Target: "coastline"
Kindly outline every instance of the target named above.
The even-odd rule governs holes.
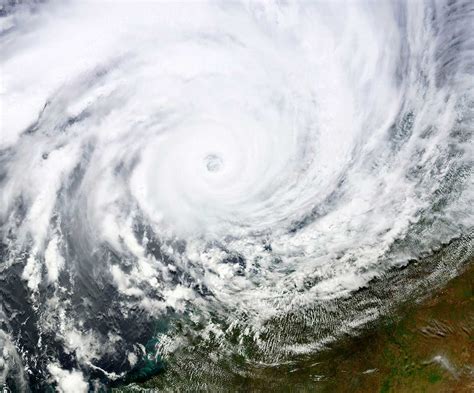
[[[238,372],[228,381],[212,379],[200,383],[203,389],[223,391],[282,392],[403,392],[474,392],[474,258],[462,267],[460,274],[448,281],[444,286],[421,298],[413,298],[396,307],[395,311],[384,316],[373,324],[367,326],[356,336],[348,335],[328,346],[325,351],[278,366],[247,365],[244,372]],[[181,378],[173,378],[177,384],[167,384],[166,370],[145,382],[114,389],[114,391],[158,391],[186,386],[184,374]],[[179,370],[168,370],[175,375]]]

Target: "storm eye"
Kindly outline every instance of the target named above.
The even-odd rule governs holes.
[[[209,172],[215,172],[219,171],[222,167],[223,163],[222,158],[215,154],[210,154],[206,156],[204,160],[205,164],[206,167]]]

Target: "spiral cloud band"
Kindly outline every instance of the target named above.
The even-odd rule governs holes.
[[[122,379],[150,350],[143,345],[155,336],[154,355],[173,363],[173,354],[203,347],[217,359],[236,353],[250,361],[284,361],[291,355],[314,352],[339,335],[376,318],[394,301],[415,292],[417,285],[429,276],[442,283],[472,255],[474,60],[474,5],[471,1],[291,2],[52,2],[3,5],[0,28],[1,78],[0,202],[1,259],[0,264],[0,380],[33,391],[53,382],[62,391],[87,391],[89,384]],[[375,282],[393,291],[387,298],[359,294]],[[428,267],[414,279],[400,279],[415,261]],[[437,265],[429,258],[448,244],[451,253]]]

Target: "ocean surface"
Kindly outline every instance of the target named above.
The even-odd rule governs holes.
[[[2,1],[0,10],[0,385],[16,392],[89,392],[160,376],[165,368],[174,370],[173,390],[212,389],[212,382],[229,380],[252,366],[286,365],[296,357],[314,354],[386,316],[405,300],[425,297],[457,275],[474,256],[474,3],[470,1],[193,1]],[[189,385],[189,377],[203,374],[202,384]]]

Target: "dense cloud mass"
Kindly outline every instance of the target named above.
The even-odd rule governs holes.
[[[84,391],[125,377],[148,357],[172,364],[176,353],[205,351],[215,363],[237,354],[249,361],[278,362],[296,354],[314,352],[338,336],[377,318],[390,304],[416,291],[417,283],[447,280],[472,254],[474,87],[474,2],[468,1],[244,2],[135,2],[53,1],[2,5],[0,21],[1,123],[0,156],[0,381],[23,390],[41,391],[50,383],[60,391]],[[398,279],[414,261],[429,266],[414,279]],[[435,265],[430,256],[449,243],[453,257]],[[360,290],[377,282],[392,295],[360,295]]]

